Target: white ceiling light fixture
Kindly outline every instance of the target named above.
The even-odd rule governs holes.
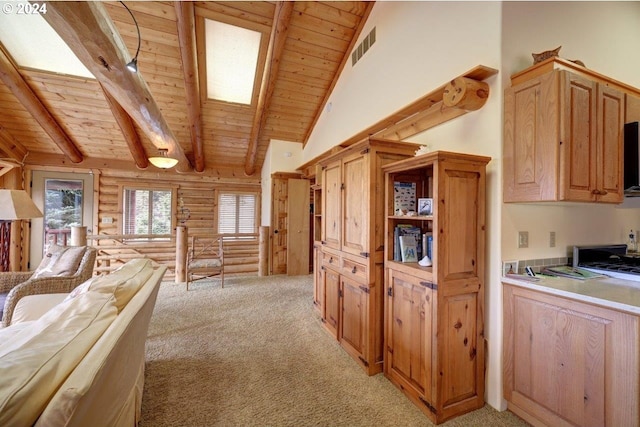
[[[164,169],[168,169],[174,167],[178,162],[178,160],[168,156],[168,149],[164,148],[159,149],[158,156],[152,157],[148,157],[151,164],[159,168]]]

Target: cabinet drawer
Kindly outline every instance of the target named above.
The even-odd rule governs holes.
[[[368,270],[367,265],[345,258],[343,260],[341,273],[345,276],[354,279],[360,279],[360,281],[364,281],[366,283],[368,276]]]
[[[340,261],[340,257],[337,255],[325,252],[323,252],[322,257],[322,264],[323,266],[335,269],[339,269],[341,265]]]

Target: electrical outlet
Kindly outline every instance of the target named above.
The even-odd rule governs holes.
[[[549,247],[555,247],[556,245],[556,233],[555,231],[551,231],[549,235]]]
[[[528,248],[528,240],[529,236],[528,231],[520,231],[518,234],[518,248]]]

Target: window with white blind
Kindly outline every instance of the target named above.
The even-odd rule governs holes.
[[[256,222],[256,218],[257,198],[255,194],[241,194],[221,193],[219,197],[219,212],[218,231],[220,234],[227,233],[244,233],[255,234],[257,229]],[[253,236],[246,238],[256,238]]]
[[[156,235],[171,234],[172,226],[172,190],[146,189],[141,189],[125,188],[123,194],[124,198],[123,207],[123,234],[146,235]]]

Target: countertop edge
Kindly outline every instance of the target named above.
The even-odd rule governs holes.
[[[575,279],[555,278],[545,278],[537,282],[533,282],[525,280],[518,280],[514,278],[502,276],[500,280],[504,283],[545,293],[559,296],[574,300],[617,310],[636,315],[640,315],[640,306],[632,304],[627,304],[610,299],[594,296],[587,293],[579,293],[570,291],[562,288],[563,283],[581,283]],[[632,286],[619,285],[612,283],[607,283],[603,286],[610,286],[613,290],[616,286],[628,288]],[[611,279],[605,279],[609,281],[622,282],[626,281]],[[602,279],[590,279],[590,281],[594,280],[598,282],[602,283]],[[640,288],[638,292],[640,296]]]

